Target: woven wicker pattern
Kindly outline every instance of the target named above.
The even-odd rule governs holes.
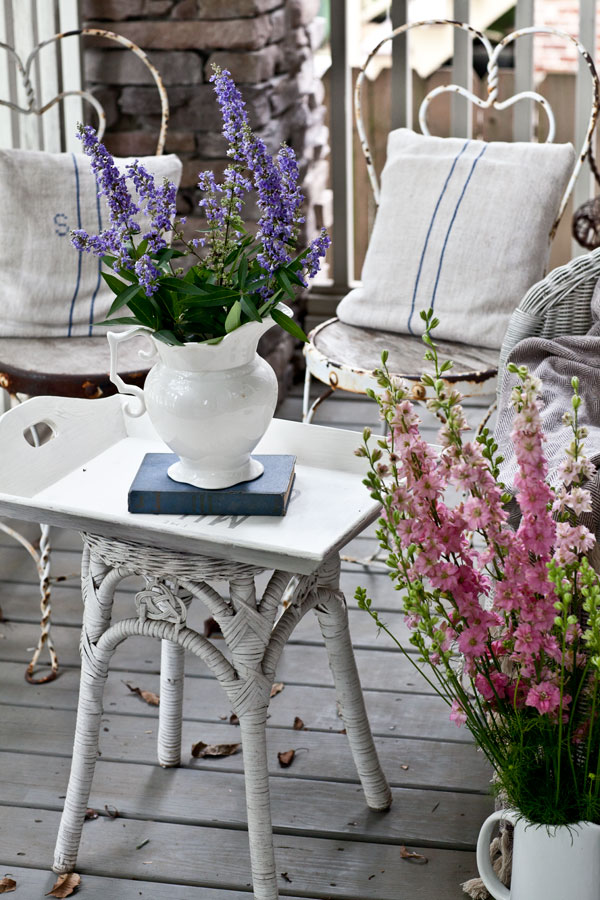
[[[322,629],[348,739],[369,807],[380,810],[390,807],[391,793],[379,763],[371,734],[350,639],[346,603],[339,589],[339,556],[327,559],[316,574],[301,577],[275,570],[261,598],[256,595],[255,575],[263,569],[233,561],[144,547],[140,544],[86,534],[82,570],[82,583],[85,606],[81,644],[82,672],[72,769],[56,846],[54,870],[63,873],[74,869],[97,756],[103,694],[112,655],[117,646],[130,635],[150,636],[162,641],[158,749],[159,763],[164,766],[179,765],[185,650],[200,656],[220,683],[240,721],[244,757],[249,836],[254,895],[257,900],[276,900],[278,893],[272,833],[265,731],[271,690],[279,657],[294,627],[309,610],[315,609]],[[221,628],[231,660],[209,641],[186,625],[187,607],[196,597],[206,603]],[[137,616],[110,625],[114,593],[123,579],[132,575],[141,576],[144,585],[136,596]],[[204,579],[228,581],[230,598],[223,598]]]
[[[553,338],[565,335],[585,335],[592,325],[591,300],[596,283],[600,277],[600,248],[588,254],[576,258],[566,265],[555,269],[544,279],[533,286],[527,293],[511,317],[501,350],[499,371],[504,370],[510,351],[523,339],[534,336]],[[499,379],[499,389],[503,380]]]

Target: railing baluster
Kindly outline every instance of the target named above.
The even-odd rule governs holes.
[[[576,147],[582,144],[587,128],[592,98],[592,84],[585,62],[580,58],[576,82],[575,136],[574,143]],[[589,51],[595,60],[596,34],[596,0],[580,0],[579,37],[580,41]],[[594,195],[594,183],[589,167],[585,164],[575,185],[573,193],[573,208],[575,209]],[[573,255],[579,255],[584,252],[580,246],[573,241]]]
[[[465,31],[454,28],[454,43],[452,77],[453,82],[471,90],[472,86],[472,36]],[[451,105],[451,131],[453,136],[466,137],[472,137],[472,106],[462,97],[455,94],[452,98]],[[458,21],[468,23],[470,22],[470,0],[454,0],[453,9],[453,18]]]
[[[13,1],[14,47],[24,63],[36,43],[35,24],[35,13],[34,0]],[[33,115],[27,116],[21,116],[20,127],[20,141],[19,146],[24,149],[41,149],[41,126],[39,118]],[[19,105],[26,108],[28,104],[28,98],[20,77],[17,77],[17,95]],[[30,71],[31,84],[35,87],[35,71]]]
[[[63,76],[62,81],[69,86],[70,90],[82,90],[83,82],[81,47],[80,38],[73,37],[61,42],[61,59]],[[83,104],[80,97],[67,97],[62,105],[65,150],[73,152],[81,152],[81,145],[76,136],[76,129],[77,123],[83,121]],[[59,0],[59,17],[60,31],[64,32],[78,29],[80,25],[79,8],[78,0]]]
[[[516,41],[514,45],[515,61],[514,94],[533,90],[534,86],[534,38],[526,36]],[[513,113],[513,140],[526,142],[532,139],[534,131],[534,111],[535,107],[532,101],[522,100],[515,105]],[[515,20],[515,30],[528,27],[534,25],[534,0],[518,0],[516,7]]]
[[[331,95],[331,117],[330,122],[332,138],[331,165],[333,196],[333,225],[332,229],[333,251],[333,275],[334,285],[346,290],[350,280],[354,278],[353,245],[353,228],[354,218],[352,178],[352,133],[351,74],[348,57],[346,2],[342,0],[331,0],[331,53],[332,59],[330,91]]]
[[[6,51],[0,49],[0,98],[16,102],[16,90],[15,67]],[[11,148],[17,146],[18,126],[18,121],[15,114],[7,107],[1,106],[0,111],[0,148]],[[12,29],[12,9],[11,0],[3,0],[0,4],[0,41],[10,45],[14,45]]]
[[[42,105],[58,94],[59,90],[57,44],[51,44],[40,51],[36,68],[38,76],[36,87],[38,98],[38,105]],[[43,149],[49,152],[61,152],[60,105],[58,104],[41,117],[43,141]],[[58,8],[56,3],[45,0],[37,0],[37,9],[38,41],[42,41],[56,34],[59,30]]]
[[[402,127],[412,128],[412,75],[409,60],[409,32],[392,40],[391,100],[391,129]],[[391,0],[391,22],[393,30],[403,25],[408,21],[408,0]]]

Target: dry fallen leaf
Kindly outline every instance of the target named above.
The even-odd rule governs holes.
[[[8,876],[4,876],[0,881],[0,893],[7,893],[15,891],[16,887],[16,881]]]
[[[81,882],[80,876],[76,873],[66,873],[59,876],[51,891],[45,895],[57,898],[64,898],[68,897],[76,891]]]
[[[408,851],[403,844],[400,848],[400,855],[402,859],[407,860],[414,863],[423,865],[428,863],[428,859],[424,856],[416,852]]]
[[[221,628],[219,624],[213,617],[208,617],[204,622],[204,629],[203,633],[205,638],[209,638],[213,635],[218,638],[222,638],[222,632]]]
[[[289,751],[278,752],[278,759],[279,763],[282,768],[286,768],[290,766],[293,761],[295,754],[295,750],[293,749],[287,750]]]
[[[270,695],[271,698],[275,697],[278,694],[284,690],[285,684],[280,682],[281,683],[274,683],[271,688]]]
[[[231,713],[230,717],[229,718],[229,723],[233,725],[239,725],[239,718],[236,713]]]
[[[305,729],[305,725],[303,721],[300,717],[296,716],[294,719],[293,728],[295,730],[303,730]]]
[[[131,692],[139,696],[149,705],[158,706],[160,701],[159,696],[155,693],[149,691],[143,690],[136,686],[133,686],[127,682],[124,682]]]
[[[406,771],[407,770],[409,769],[409,765],[403,764],[402,766],[401,764],[401,769]]]
[[[240,751],[240,743],[209,745],[201,741],[192,745],[191,755],[195,758],[216,757],[228,757]]]
[[[86,811],[85,816],[85,820],[90,820],[97,819],[99,814],[96,810],[92,808],[88,808]]]
[[[105,811],[110,818],[115,818],[119,817],[119,812],[117,808],[113,806],[110,806],[105,804],[105,808],[104,806]]]

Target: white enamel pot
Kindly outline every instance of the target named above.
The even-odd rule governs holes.
[[[477,863],[480,876],[488,892],[497,900],[600,900],[600,826],[585,821],[567,826],[549,826],[532,824],[513,810],[501,810],[492,814],[484,823],[479,835],[477,847]],[[491,866],[489,848],[495,823],[505,821],[514,825],[511,888],[504,887]]]
[[[187,343],[182,346],[169,346],[153,337],[149,329],[137,328],[124,332],[108,332],[111,357],[110,379],[122,394],[134,395],[136,402],[127,404],[124,411],[131,416],[141,416],[146,410],[158,435],[179,458],[167,471],[173,480],[209,489],[223,488],[259,477],[263,471],[263,465],[250,455],[266,431],[273,417],[277,399],[277,379],[271,366],[257,354],[257,345],[260,338],[275,323],[270,316],[259,322],[249,322],[225,336],[219,344]],[[118,344],[140,333],[150,336],[159,359],[149,372],[143,389],[125,383],[117,373]],[[289,308],[280,303],[278,308],[287,315],[293,315]]]

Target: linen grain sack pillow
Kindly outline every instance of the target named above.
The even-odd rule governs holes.
[[[51,152],[18,150],[0,150],[0,185],[2,200],[0,211],[0,236],[3,258],[0,274],[0,337],[55,337],[96,335],[105,333],[107,329],[93,325],[105,318],[114,296],[100,276],[101,260],[92,254],[78,252],[71,244],[70,231],[79,227],[95,235],[109,224],[108,208],[105,197],[98,198],[96,181],[87,155]],[[183,165],[175,155],[140,157],[140,163],[160,182],[164,176],[178,186]],[[133,157],[114,160],[120,171],[134,161]],[[147,218],[141,215],[140,222],[143,231]]]
[[[389,134],[387,159],[381,178],[381,197],[362,272],[362,286],[351,291],[338,305],[337,316],[346,324],[407,334],[422,334],[423,326],[419,311],[433,307],[441,323],[434,336],[481,347],[500,348],[510,315],[529,287],[544,276],[549,252],[549,235],[576,159],[572,144],[507,143],[424,136],[403,128]]]

